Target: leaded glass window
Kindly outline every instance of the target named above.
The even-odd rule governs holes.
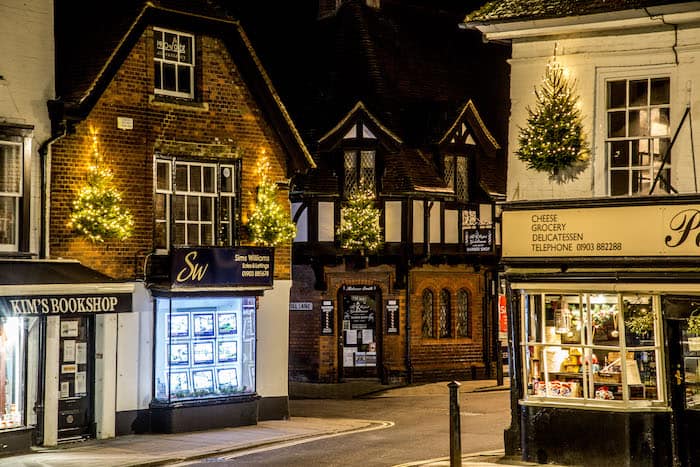
[[[422,299],[423,303],[422,322],[422,337],[434,337],[434,321],[433,298],[433,294],[431,290],[427,289],[423,291]]]
[[[456,329],[457,337],[464,337],[471,338],[472,336],[471,322],[469,314],[469,295],[468,290],[462,289],[457,292],[457,318]]]
[[[451,310],[450,303],[450,292],[446,289],[442,289],[440,296],[440,306],[438,319],[439,331],[439,337],[449,337],[450,335]]]

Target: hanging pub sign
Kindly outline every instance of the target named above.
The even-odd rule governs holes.
[[[273,286],[273,249],[260,247],[241,247],[231,248],[203,247],[201,248],[177,248],[172,251],[171,276],[171,287],[178,287],[245,286]]]
[[[387,334],[399,334],[399,305],[398,300],[394,299],[390,299],[386,301],[386,310]]]
[[[333,326],[334,326],[333,309],[334,309],[332,300],[323,300],[321,304],[321,335],[333,335],[334,331]]]
[[[132,295],[128,293],[115,293],[111,294],[88,294],[66,295],[42,295],[20,296],[0,296],[0,316],[24,316],[94,314],[128,312],[132,312]]]
[[[491,252],[493,249],[493,233],[492,229],[469,228],[463,231],[466,250],[466,252],[480,253],[485,252]]]

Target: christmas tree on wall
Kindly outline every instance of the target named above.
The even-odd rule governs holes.
[[[73,203],[69,224],[70,228],[95,242],[103,242],[107,239],[125,240],[132,235],[134,223],[132,215],[128,210],[121,207],[122,201],[120,194],[113,185],[113,175],[110,169],[103,165],[103,157],[99,150],[97,134],[93,129],[92,134],[92,149],[93,163],[89,166],[85,184],[80,190],[77,198]]]
[[[367,190],[357,190],[348,197],[347,205],[341,209],[341,223],[337,231],[341,243],[341,247],[349,250],[358,251],[362,254],[376,252],[382,244],[382,237],[380,225],[380,210],[374,207],[375,199],[374,194]]]
[[[269,175],[270,165],[269,160],[263,151],[256,167],[256,171],[260,180],[257,193],[256,204],[247,225],[251,240],[257,244],[274,247],[279,244],[291,241],[296,236],[296,228],[288,213],[277,200],[278,189],[276,183],[271,180]]]
[[[548,63],[543,84],[539,90],[535,89],[537,103],[534,109],[528,107],[527,126],[520,129],[519,140],[519,148],[516,153],[519,159],[526,163],[528,168],[547,173],[550,179],[562,183],[576,178],[588,165],[588,148],[584,137],[581,113],[577,106],[578,98],[575,92],[575,83],[568,80],[562,67],[556,61]]]

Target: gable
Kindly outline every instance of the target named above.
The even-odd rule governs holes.
[[[344,143],[346,144],[352,141],[369,140],[374,140],[379,144],[390,150],[396,150],[402,143],[401,139],[387,128],[371,113],[366,108],[362,102],[358,102],[335,126],[319,139],[318,143],[321,151],[324,152],[332,151]]]
[[[475,106],[470,99],[464,106],[453,123],[438,142],[438,145],[443,146],[447,145],[456,146],[477,146],[487,154],[493,156],[500,147],[498,143],[485,125]]]

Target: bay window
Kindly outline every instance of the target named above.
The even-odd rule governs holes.
[[[663,401],[664,395],[656,366],[661,364],[659,348],[661,343],[658,296],[627,293],[622,294],[600,293],[523,293],[522,307],[523,331],[524,378],[527,382],[526,401],[545,401],[600,405],[652,406]]]

